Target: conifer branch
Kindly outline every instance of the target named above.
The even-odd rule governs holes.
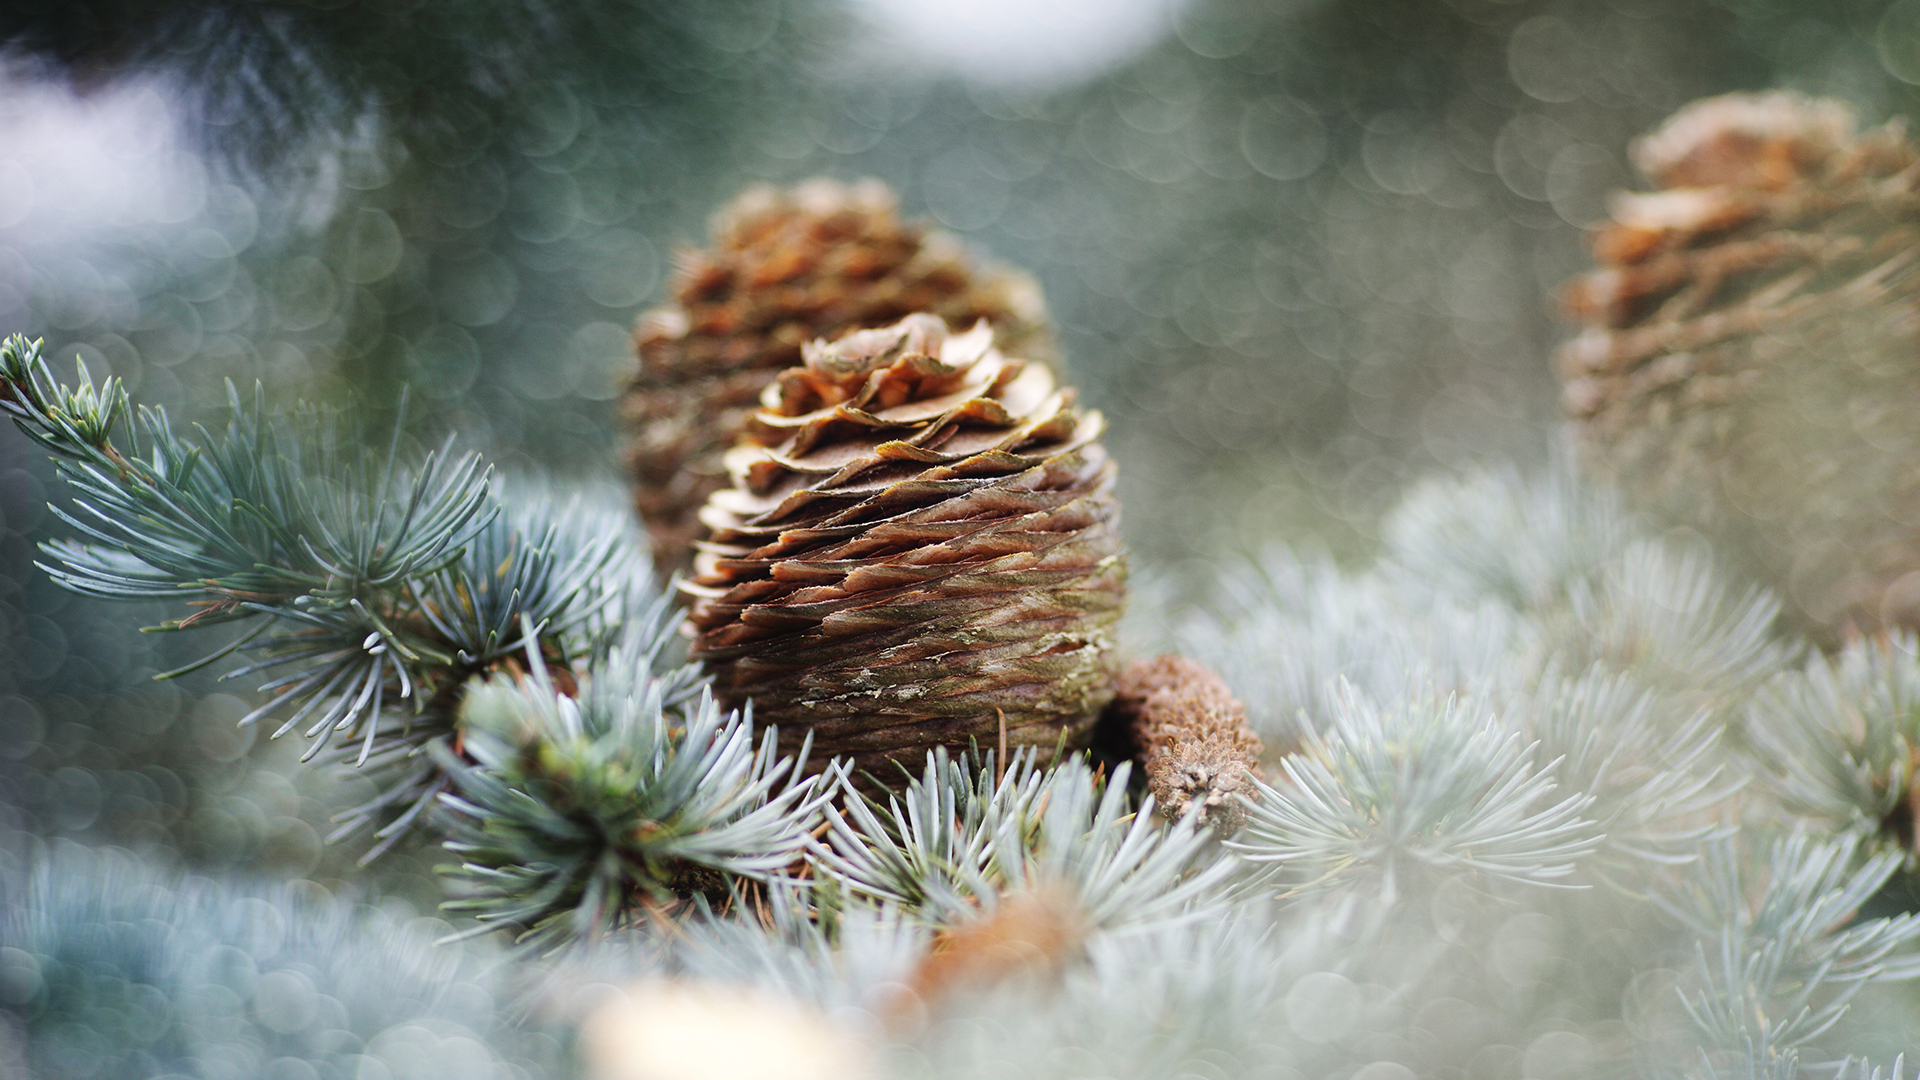
[[[504,501],[493,491],[490,469],[478,454],[454,455],[450,443],[413,460],[400,452],[398,428],[381,453],[372,451],[351,417],[305,406],[286,416],[269,415],[259,387],[250,406],[229,386],[231,417],[224,433],[179,437],[162,409],[132,412],[118,379],[95,384],[81,365],[76,389],[53,378],[37,344],[13,337],[0,347],[0,405],[28,435],[52,452],[75,497],[71,509],[53,509],[85,539],[47,543],[48,573],[65,588],[106,599],[184,601],[196,610],[148,629],[170,631],[252,621],[241,636],[166,678],[202,668],[236,654],[244,659],[222,678],[259,677],[263,703],[240,721],[244,726],[277,716],[276,738],[298,729],[311,741],[305,755],[369,766],[382,788],[372,801],[345,814],[337,839],[388,813],[371,858],[422,817],[442,783],[439,765],[420,753],[429,742],[451,736],[465,684],[531,650],[564,668],[607,644],[646,573],[621,515],[531,495]]]
[[[1551,669],[1533,687],[1510,698],[1506,706],[1509,722],[1527,739],[1537,740],[1536,758],[1560,761],[1555,772],[1562,785],[1591,794],[1595,802],[1584,812],[1604,834],[1601,854],[1612,870],[1631,875],[1644,862],[1679,864],[1696,858],[1699,843],[1728,831],[1719,811],[1743,783],[1724,763],[1725,730],[1710,711],[1673,715],[1654,692],[1625,675],[1597,665],[1576,678]]]
[[[444,905],[451,911],[473,912],[480,921],[465,937],[505,924],[521,927],[520,941],[546,950],[629,926],[650,911],[694,910],[697,898],[721,902],[737,892],[739,881],[770,882],[798,862],[808,833],[843,779],[843,767],[803,778],[804,756],[779,757],[772,728],[755,743],[750,714],[722,711],[702,684],[697,701],[687,700],[696,683],[682,672],[653,677],[649,658],[659,647],[642,635],[595,666],[575,693],[563,693],[538,650],[529,645],[525,677],[496,676],[470,690],[461,711],[462,753],[439,741],[428,748],[452,787],[439,798],[448,811],[446,847],[463,861],[442,869],[462,898]]]
[[[1805,1046],[1841,1021],[1851,1002],[1870,982],[1920,977],[1920,915],[1859,919],[1855,915],[1901,865],[1899,853],[1881,851],[1858,861],[1859,837],[1821,839],[1797,830],[1772,842],[1764,867],[1755,867],[1748,848],[1730,838],[1707,845],[1700,872],[1679,891],[1655,898],[1697,935],[1695,967],[1696,988],[1682,996],[1687,1014],[1709,1044],[1729,1049],[1759,1047],[1771,1055]]]
[[[857,896],[897,905],[939,926],[969,919],[1007,893],[1059,888],[1070,892],[1085,930],[1188,917],[1206,907],[1237,868],[1231,858],[1208,857],[1211,838],[1194,814],[1162,828],[1149,795],[1136,810],[1128,804],[1125,764],[1106,780],[1075,759],[1044,772],[1031,751],[1017,752],[1004,775],[996,776],[991,753],[977,766],[971,754],[951,758],[938,749],[929,754],[925,771],[883,806],[869,798],[825,810],[829,827],[824,839],[808,844],[813,864]]]
[[[1532,748],[1491,718],[1473,722],[1453,703],[1414,703],[1391,711],[1371,705],[1349,687],[1326,732],[1311,737],[1304,752],[1283,760],[1285,783],[1259,785],[1260,799],[1249,802],[1247,827],[1226,845],[1251,862],[1270,866],[1269,880],[1289,882],[1290,891],[1318,890],[1359,879],[1376,882],[1385,901],[1396,899],[1407,874],[1441,870],[1471,870],[1499,878],[1535,884],[1555,884],[1598,847],[1603,835],[1584,814],[1595,799],[1580,791],[1557,798],[1553,763],[1537,764]]]
[[[1845,828],[1885,829],[1911,851],[1915,834],[1912,786],[1915,748],[1920,742],[1920,643],[1909,633],[1895,631],[1886,640],[1852,642],[1835,657],[1812,657],[1803,669],[1780,671],[1756,694],[1743,715],[1741,731],[1763,767],[1762,774],[1790,810]]]

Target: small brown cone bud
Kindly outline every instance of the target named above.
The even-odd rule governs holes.
[[[1132,662],[1119,675],[1112,710],[1131,733],[1141,753],[1150,791],[1164,814],[1177,819],[1199,804],[1202,818],[1221,832],[1233,833],[1245,822],[1245,808],[1236,796],[1256,797],[1262,742],[1247,725],[1244,707],[1218,677],[1198,663],[1172,654]]]
[[[671,304],[644,315],[635,334],[640,367],[626,392],[622,407],[633,432],[627,455],[634,481],[636,505],[652,536],[656,565],[663,574],[688,567],[692,542],[704,534],[696,516],[707,497],[727,483],[721,457],[739,436],[762,391],[780,370],[800,364],[802,343],[857,329],[888,325],[913,312],[932,312],[961,327],[986,318],[1007,346],[1034,360],[1052,358],[1039,289],[1030,278],[1004,268],[974,269],[957,239],[898,219],[893,194],[876,180],[847,185],[821,180],[784,192],[759,187],[741,196],[716,219],[711,248],[684,253]]]
[[[943,930],[935,938],[929,951],[914,967],[905,984],[917,1005],[929,1006],[971,991],[983,991],[1022,976],[1056,980],[1073,958],[1081,953],[1087,934],[1080,906],[1068,890],[1044,885],[1034,890],[1001,896],[991,913],[974,921]]]
[[[1598,269],[1565,287],[1564,305],[1587,329],[1555,356],[1588,463],[1619,482],[1642,508],[1705,532],[1744,567],[1783,592],[1789,618],[1827,640],[1889,624],[1920,626],[1920,431],[1910,415],[1920,396],[1920,273],[1920,155],[1897,122],[1860,135],[1846,106],[1790,93],[1724,96],[1688,105],[1634,147],[1635,161],[1659,190],[1616,196],[1612,218],[1592,235]]]
[[[809,345],[804,366],[781,373],[753,419],[753,432],[773,445],[745,441],[726,456],[732,486],[715,493],[701,517],[712,529],[688,584],[694,658],[705,663],[721,699],[737,705],[752,699],[756,723],[778,725],[783,746],[794,747],[811,731],[816,760],[843,754],[887,781],[897,772],[887,762],[918,763],[932,747],[995,746],[1004,720],[1008,745],[1045,748],[1080,742],[1111,695],[1111,632],[1122,608],[1124,571],[1112,462],[1098,443],[1101,416],[1076,409],[1072,389],[1056,387],[1050,370],[1002,355],[987,323],[953,336],[937,316],[915,315],[894,326]]]

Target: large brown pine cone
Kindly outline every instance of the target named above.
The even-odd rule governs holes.
[[[663,573],[687,568],[692,542],[702,534],[696,515],[708,496],[727,482],[720,458],[740,434],[746,417],[777,372],[800,363],[802,343],[856,329],[888,325],[914,312],[932,312],[961,327],[985,318],[1023,356],[1051,359],[1043,304],[1033,279],[1003,268],[973,269],[958,239],[897,218],[894,195],[876,180],[852,185],[815,180],[785,193],[764,187],[748,191],[718,216],[710,249],[685,253],[673,289],[675,303],[644,315],[635,334],[640,367],[622,402],[633,433],[628,453],[637,507],[652,536],[656,564]]]
[[[954,336],[938,317],[921,314],[891,326],[807,346],[804,366],[783,371],[754,418],[758,430],[779,436],[777,446],[744,442],[726,455],[733,486],[716,492],[701,515],[712,530],[689,584],[694,655],[714,677],[717,694],[733,705],[752,699],[756,723],[778,725],[783,746],[794,748],[811,731],[817,760],[844,754],[885,782],[895,778],[889,760],[917,764],[932,746],[991,748],[1004,736],[1010,747],[1078,744],[1112,694],[1111,631],[1122,610],[1124,569],[1112,462],[1098,443],[1102,418],[1076,409],[1071,388],[1057,388],[1048,367],[1003,356],[985,322]]]
[[[1668,521],[1699,527],[1785,595],[1788,618],[1827,640],[1889,624],[1920,625],[1920,344],[1915,298],[1920,289],[1920,156],[1897,122],[1860,134],[1844,105],[1788,93],[1724,96],[1688,105],[1634,147],[1635,162],[1659,190],[1616,196],[1612,218],[1592,235],[1598,270],[1569,284],[1563,299],[1587,329],[1555,357],[1565,384],[1564,400],[1591,463]]]

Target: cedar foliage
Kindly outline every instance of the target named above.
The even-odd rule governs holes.
[[[585,1022],[598,1005],[581,987],[658,979],[752,985],[873,1056],[847,1064],[893,1075],[1173,1075],[1315,1075],[1389,1066],[1434,1074],[1785,1076],[1856,1054],[1845,1075],[1887,1075],[1918,1018],[1902,981],[1920,972],[1920,920],[1897,909],[1912,839],[1897,826],[1908,803],[1920,643],[1904,635],[1856,643],[1830,658],[1773,629],[1778,604],[1683,538],[1660,537],[1561,466],[1533,478],[1495,472],[1424,484],[1388,519],[1378,562],[1353,572],[1278,548],[1221,579],[1215,593],[1145,613],[1140,634],[1205,661],[1238,696],[1269,755],[1239,831],[1223,839],[1196,808],[1169,822],[1116,771],[937,750],[899,794],[870,802],[837,771],[795,781],[801,765],[709,700],[702,675],[673,659],[670,610],[643,579],[596,611],[590,642],[563,648],[565,618],[531,619],[584,566],[641,565],[630,535],[609,563],[555,558],[491,610],[495,648],[449,708],[413,720],[435,796],[417,821],[448,839],[456,928],[433,963],[388,986],[354,980],[389,963],[396,930],[345,898],[288,898],[70,850],[47,852],[5,929],[6,992],[35,1035],[28,1052],[42,1075],[246,1074],[290,1054],[323,1074],[447,1058],[549,1076],[645,1065],[555,1056],[549,1032]],[[142,498],[198,529],[258,511],[213,482],[254,427],[188,446],[150,414],[138,442],[114,438],[128,405],[111,384],[60,385],[29,343],[4,352],[8,411],[73,464],[76,520]],[[48,554],[80,586],[119,583],[213,598],[216,613],[273,627],[282,610],[321,612],[290,630],[332,642],[356,618],[375,628],[306,662],[408,646],[381,684],[455,678],[466,650],[436,660],[393,625],[434,573],[458,573],[459,553],[431,547],[403,575],[315,575],[292,597],[167,576],[178,543],[167,534],[101,530]],[[477,462],[448,490],[403,454],[366,475],[474,512],[416,516],[470,546],[512,512],[510,537],[562,535],[565,510],[512,492],[496,511]],[[271,926],[319,934],[327,964],[297,959]],[[432,1013],[485,990],[538,1008]],[[281,550],[288,566],[324,555],[318,533]],[[346,1025],[332,1012],[350,988],[371,1010]],[[177,1007],[214,985],[229,987],[213,1009]],[[459,627],[437,609],[421,625],[451,642]],[[281,459],[288,484],[314,486],[297,459]],[[514,573],[512,558],[450,594]],[[363,712],[342,734],[389,731]],[[396,723],[412,695],[382,699]]]

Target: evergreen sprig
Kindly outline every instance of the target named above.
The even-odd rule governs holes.
[[[1043,771],[1032,752],[1018,752],[998,777],[991,753],[977,766],[971,753],[952,757],[939,749],[929,754],[925,772],[883,805],[869,798],[826,809],[828,828],[823,840],[809,842],[813,864],[856,896],[896,905],[938,926],[970,918],[1008,892],[1065,888],[1074,898],[1077,919],[1084,930],[1103,929],[1187,917],[1213,899],[1238,867],[1211,847],[1210,834],[1189,820],[1163,826],[1154,818],[1151,795],[1135,808],[1126,795],[1127,764],[1107,780],[1076,759]]]
[[[62,566],[45,568],[69,589],[113,600],[189,600],[202,610],[162,625],[170,630],[327,605],[343,605],[447,566],[488,517],[488,471],[478,456],[431,452],[411,470],[399,463],[396,440],[383,458],[361,451],[360,433],[338,412],[304,407],[290,417],[269,418],[258,386],[250,409],[229,383],[231,420],[222,438],[198,427],[200,444],[177,436],[163,409],[131,409],[125,388],[113,377],[95,386],[83,362],[77,364],[78,386],[71,389],[53,379],[36,343],[14,336],[0,346],[0,403],[25,433],[56,454],[62,476],[75,490],[74,514],[55,507],[56,514],[92,542],[48,545]],[[115,443],[115,429],[130,415],[123,442]]]
[[[480,920],[464,937],[507,923],[521,928],[520,942],[547,950],[628,926],[647,913],[697,908],[696,899],[726,900],[746,881],[769,882],[800,862],[804,842],[843,777],[840,769],[803,777],[805,755],[779,758],[771,727],[755,743],[749,714],[721,710],[704,687],[696,701],[685,700],[690,681],[680,676],[653,677],[647,653],[658,648],[643,635],[595,666],[574,694],[562,693],[541,654],[529,647],[525,676],[498,675],[471,689],[462,708],[461,751],[439,741],[428,749],[449,780],[446,847],[463,861],[441,869],[462,898],[446,905]]]
[[[73,511],[53,510],[87,540],[45,544],[56,565],[42,565],[59,584],[82,594],[117,600],[185,601],[199,610],[149,629],[170,631],[253,619],[258,624],[229,644],[169,676],[199,669],[243,648],[260,658],[228,675],[293,668],[262,686],[273,700],[246,719],[250,723],[283,706],[296,706],[276,736],[309,720],[310,758],[338,734],[364,733],[360,760],[371,750],[378,716],[390,687],[418,709],[457,663],[453,652],[413,623],[404,600],[411,582],[446,570],[497,510],[489,491],[489,471],[476,454],[454,457],[446,447],[408,468],[400,462],[396,436],[383,457],[368,453],[344,417],[309,407],[283,418],[268,417],[258,387],[250,409],[229,384],[231,419],[221,438],[199,427],[200,443],[178,437],[163,410],[142,408],[119,445],[114,430],[130,410],[125,388],[114,378],[95,386],[82,363],[77,390],[54,381],[35,343],[15,337],[0,346],[0,398],[21,429],[56,454],[60,473],[74,491]]]
[[[1765,766],[1763,774],[1790,810],[1842,827],[1878,828],[1885,824],[1911,847],[1915,833],[1913,810],[1899,811],[1903,801],[1911,799],[1914,748],[1920,739],[1920,641],[1907,633],[1894,633],[1883,641],[1855,641],[1834,657],[1813,656],[1802,669],[1778,672],[1754,697],[1742,718],[1741,731]]]
[[[1592,795],[1593,803],[1583,812],[1603,834],[1602,854],[1616,871],[1631,874],[1644,862],[1675,864],[1695,859],[1699,844],[1726,830],[1719,811],[1742,784],[1724,761],[1724,729],[1706,709],[1676,716],[1666,709],[1657,694],[1627,675],[1596,665],[1574,678],[1550,668],[1534,685],[1507,698],[1505,719],[1525,739],[1536,741],[1535,758],[1560,762],[1554,771],[1563,786]]]
[[[46,543],[52,579],[75,592],[116,600],[185,601],[197,610],[149,629],[175,631],[233,622],[254,622],[231,642],[165,678],[197,670],[238,652],[247,658],[222,678],[260,677],[264,702],[240,721],[245,726],[279,715],[275,739],[299,727],[310,741],[305,760],[321,754],[370,768],[381,789],[371,801],[345,813],[337,839],[393,812],[367,857],[378,855],[424,815],[445,782],[424,746],[452,735],[464,686],[531,648],[561,671],[608,646],[649,573],[622,513],[535,492],[500,497],[479,454],[455,455],[450,443],[416,458],[402,452],[398,431],[376,452],[349,415],[305,406],[288,415],[270,415],[258,387],[250,406],[229,386],[230,420],[219,436],[196,425],[197,440],[180,437],[162,409],[133,409],[118,379],[94,383],[82,363],[74,389],[53,378],[37,343],[14,337],[0,347],[0,405],[30,437],[51,451],[74,494],[72,509],[53,509],[85,539]]]
[[[1859,919],[1856,914],[1901,866],[1900,853],[1883,851],[1858,859],[1859,836],[1817,838],[1802,829],[1773,840],[1760,867],[1751,846],[1729,837],[1708,845],[1700,871],[1681,888],[1657,899],[1697,935],[1694,989],[1682,997],[1687,1012],[1702,1036],[1721,1048],[1758,1048],[1764,1057],[1803,1047],[1838,1023],[1853,1000],[1869,982],[1920,977],[1920,915]]]
[[[1576,863],[1598,847],[1603,835],[1585,813],[1595,799],[1588,793],[1558,794],[1553,762],[1537,762],[1534,749],[1492,717],[1475,717],[1453,701],[1414,702],[1391,710],[1377,707],[1349,688],[1325,731],[1310,738],[1304,751],[1281,762],[1287,782],[1277,786],[1259,785],[1260,799],[1250,802],[1248,825],[1228,846],[1252,863],[1271,865],[1273,880],[1287,882],[1290,891],[1320,889],[1364,879],[1391,902],[1407,884],[1404,876],[1422,871],[1469,870],[1522,883],[1552,884],[1572,873]]]
[[[828,1007],[886,1011],[900,985],[925,985],[940,951],[1045,907],[1061,926],[1055,997],[962,1002],[998,1041],[1043,1052],[1062,1035],[1102,1046],[1100,1070],[1175,1069],[1215,1048],[1262,1054],[1249,1032],[1287,1025],[1326,1069],[1343,1061],[1337,1041],[1307,1025],[1310,987],[1349,997],[1367,1026],[1396,1024],[1390,998],[1457,984],[1452,951],[1502,950],[1508,933],[1626,904],[1618,925],[1697,945],[1694,968],[1669,1002],[1702,1074],[1790,1078],[1870,984],[1919,975],[1920,918],[1859,918],[1906,854],[1866,836],[1908,797],[1917,679],[1909,640],[1869,643],[1800,666],[1800,647],[1773,634],[1773,600],[1728,580],[1700,550],[1643,535],[1617,509],[1561,480],[1530,488],[1510,477],[1420,489],[1395,519],[1381,564],[1358,575],[1279,552],[1244,572],[1215,611],[1187,621],[1187,652],[1220,664],[1282,756],[1235,840],[1153,816],[1150,803],[1076,760],[1043,772],[1030,752],[1010,761],[940,754],[885,803],[854,795],[841,769],[810,777],[745,715],[721,712],[695,670],[675,662],[672,601],[651,591],[623,514],[534,492],[497,493],[478,458],[368,451],[347,417],[315,409],[276,417],[234,395],[225,433],[178,437],[160,411],[134,411],[116,381],[55,381],[34,347],[15,340],[0,352],[0,405],[56,457],[77,498],[62,514],[82,539],[48,546],[56,581],[92,596],[199,604],[163,629],[256,621],[213,657],[246,656],[231,676],[262,675],[266,697],[247,722],[286,712],[276,735],[305,726],[319,752],[369,768],[379,794],[345,814],[340,836],[384,818],[373,854],[425,819],[448,833],[450,910],[478,917],[462,937],[505,926],[540,951],[639,929],[641,967],[749,980]],[[1838,828],[1761,843],[1735,826],[1777,806]],[[1405,900],[1445,897],[1453,947],[1423,941]],[[975,1062],[988,1052],[959,1025],[932,1031],[927,1049]],[[1614,898],[1520,887],[1617,883]],[[1739,780],[1757,773],[1755,812],[1740,816]],[[1174,956],[1196,958],[1192,975],[1165,975]]]
[[[370,801],[336,815],[339,826],[328,839],[340,840],[389,813],[392,819],[374,832],[375,843],[361,859],[366,863],[380,855],[426,814],[447,783],[435,758],[422,750],[429,741],[449,735],[457,720],[455,709],[468,677],[513,664],[516,655],[534,647],[570,684],[574,668],[607,652],[624,629],[645,640],[644,659],[653,664],[670,640],[668,597],[645,599],[646,565],[637,561],[626,515],[615,499],[558,499],[538,490],[506,503],[453,563],[422,581],[409,583],[406,598],[454,658],[436,696],[423,709],[424,717],[407,712],[382,717],[361,761],[380,789]],[[697,677],[684,668],[679,674],[683,685]],[[271,701],[254,715],[264,715],[274,707]]]

